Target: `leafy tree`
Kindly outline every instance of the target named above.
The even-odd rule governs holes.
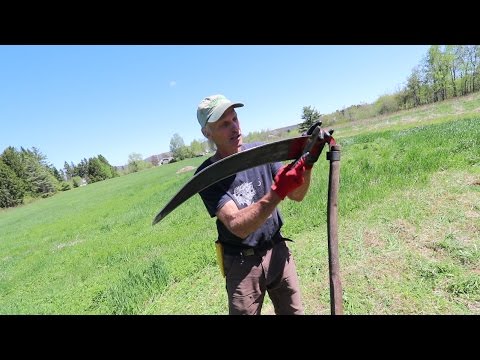
[[[432,91],[433,98],[433,102],[444,100],[446,99],[446,89],[447,81],[449,74],[449,70],[446,64],[445,58],[444,54],[440,45],[432,45],[429,49],[426,58],[425,66],[427,78]]]
[[[140,170],[140,163],[142,160],[142,155],[138,153],[131,153],[130,155],[129,153],[128,164],[128,168],[129,172],[136,172]]]
[[[181,149],[185,146],[183,138],[177,133],[175,133],[172,137],[170,141],[170,151],[173,155],[173,157],[177,158],[181,157],[179,155],[181,151]]]
[[[190,150],[195,156],[198,155],[203,155],[203,154],[205,151],[204,145],[198,140],[193,140],[190,145]]]
[[[118,177],[119,175],[115,167],[111,165],[105,157],[100,154],[99,156],[98,154],[98,159],[101,163],[105,165],[110,169],[110,173],[109,178]]]
[[[152,166],[151,164],[147,162],[142,159],[142,155],[139,153],[132,153],[129,155],[128,166],[128,171],[129,173],[136,172],[143,170]]]
[[[73,177],[72,180],[74,188],[76,188],[80,186],[81,186],[82,182],[82,178],[81,177],[76,175],[76,176]]]
[[[188,146],[184,146],[180,148],[175,155],[175,159],[176,161],[194,157],[195,155]]]
[[[186,158],[189,158],[194,156],[194,154],[191,149],[186,146],[185,145],[183,139],[179,134],[175,133],[172,138],[170,142],[170,150],[173,156],[176,160],[182,160]]]
[[[464,53],[466,68],[466,72],[465,87],[468,92],[473,92],[478,91],[478,82],[480,82],[480,45],[469,45],[465,46]]]
[[[88,174],[89,182],[92,183],[104,180],[110,178],[111,178],[111,171],[109,167],[105,164],[101,162],[98,158],[90,158],[88,162]]]
[[[450,72],[450,80],[453,93],[453,97],[457,97],[458,94],[457,89],[457,79],[459,72],[458,66],[459,64],[459,58],[458,56],[460,52],[460,47],[455,45],[447,45],[445,49],[445,56],[448,63],[448,67]]]
[[[419,67],[417,66],[412,70],[412,74],[408,77],[407,81],[406,90],[407,96],[408,98],[407,103],[414,107],[420,106],[421,102],[421,96],[420,98],[421,90],[421,76]]]
[[[398,110],[399,109],[397,97],[395,94],[386,94],[381,96],[376,100],[375,105],[377,112],[381,115],[387,114]]]
[[[303,107],[303,112],[301,117],[304,121],[299,125],[299,131],[302,133],[308,130],[315,122],[319,120],[322,115],[314,108],[310,106],[306,107]]]

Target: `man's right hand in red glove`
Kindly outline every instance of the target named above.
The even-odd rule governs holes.
[[[299,187],[304,183],[305,163],[305,157],[302,157],[298,162],[285,165],[279,170],[275,176],[274,181],[270,189],[275,192],[282,200],[287,196],[287,194]]]

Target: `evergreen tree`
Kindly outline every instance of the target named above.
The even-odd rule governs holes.
[[[306,107],[303,107],[302,119],[304,120],[299,126],[299,131],[302,133],[308,130],[315,122],[319,120],[322,115],[314,108],[310,106]]]
[[[60,186],[58,181],[48,169],[40,163],[34,153],[25,154],[25,168],[27,176],[27,182],[32,196],[39,196],[46,197],[55,193]]]
[[[0,207],[4,208],[16,206],[23,203],[24,193],[24,189],[23,182],[17,176],[13,170],[7,165],[3,161],[0,156]]]
[[[88,160],[85,158],[81,160],[81,162],[77,165],[76,170],[76,175],[77,175],[85,179],[86,178],[88,177]]]
[[[13,146],[8,146],[3,152],[0,157],[3,161],[15,174],[18,178],[22,184],[23,189],[27,189],[25,168],[23,159],[22,152],[17,151]]]
[[[73,171],[74,171],[73,167],[70,165],[65,161],[64,164],[64,173],[67,181],[71,179],[74,175]]]
[[[63,174],[52,165],[51,164],[47,167],[54,177],[60,182],[64,181],[64,179]]]

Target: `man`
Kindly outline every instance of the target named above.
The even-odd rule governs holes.
[[[312,163],[308,165],[303,158],[296,163],[284,166],[280,163],[266,164],[240,172],[212,185],[199,193],[211,217],[217,217],[218,242],[222,245],[224,269],[230,314],[260,314],[266,291],[272,301],[276,314],[304,314],[294,259],[281,234],[280,230],[283,223],[277,205],[287,197],[292,200],[301,201],[307,193],[310,183]],[[244,106],[242,103],[232,102],[222,95],[212,95],[203,99],[198,106],[197,115],[203,135],[216,145],[216,153],[200,165],[196,173],[220,159],[260,144],[243,144],[239,120],[235,109]]]

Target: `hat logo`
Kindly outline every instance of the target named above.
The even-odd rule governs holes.
[[[221,99],[222,98],[216,98],[212,100],[211,99],[210,105],[211,107],[215,107],[217,104]]]

